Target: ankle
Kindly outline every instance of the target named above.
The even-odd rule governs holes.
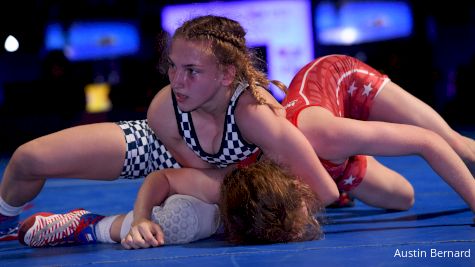
[[[0,197],[0,214],[4,216],[15,217],[13,216],[18,216],[22,211],[25,205],[19,206],[21,207],[16,207],[12,206],[5,202],[1,196]]]
[[[94,225],[94,229],[96,236],[98,242],[103,243],[118,243],[111,236],[111,231],[112,225],[115,220],[117,216],[117,215],[113,216],[108,216],[101,219]]]

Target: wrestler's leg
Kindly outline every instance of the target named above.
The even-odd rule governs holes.
[[[414,202],[414,191],[411,185],[403,176],[381,164],[377,160],[369,156],[367,158],[367,169],[363,180],[357,187],[349,192],[352,195],[361,201],[369,205],[386,209],[405,210],[411,208]]]
[[[27,218],[23,221],[19,230],[19,240],[22,244],[33,247],[43,247],[61,245],[77,245],[93,243],[119,243],[129,233],[133,219],[133,210],[126,214],[115,215],[107,217],[81,209],[77,209],[63,214],[54,214],[46,212],[37,213]],[[193,242],[210,236],[215,233],[220,225],[219,207],[215,204],[210,204],[193,197],[185,195],[172,195],[160,206],[154,207],[151,216],[152,221],[160,225],[165,239],[165,244],[180,244]],[[134,247],[140,248],[151,247],[143,238],[139,240],[133,240]]]
[[[369,120],[375,120],[416,125],[433,131],[442,136],[462,159],[470,170],[473,176],[475,174],[475,141],[467,137],[461,135],[452,129],[442,117],[433,109],[428,105],[412,95],[393,82],[388,82],[375,98],[370,113]]]
[[[124,161],[126,147],[123,131],[115,123],[100,123],[73,127],[35,139],[20,146],[14,153],[5,170],[0,187],[1,196],[7,204],[18,207],[35,198],[41,190],[47,178],[57,177],[62,178],[80,178],[96,180],[112,180],[117,178],[121,173]]]

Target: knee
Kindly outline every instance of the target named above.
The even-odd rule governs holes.
[[[414,196],[410,197],[408,197],[402,201],[400,203],[399,207],[397,207],[398,210],[405,211],[411,209],[413,207],[415,200]]]
[[[403,211],[411,209],[414,205],[415,201],[415,196],[413,187],[410,185],[409,184],[409,188],[404,191],[400,196],[394,208],[394,209]]]
[[[8,168],[11,173],[14,174],[13,177],[25,177],[41,173],[41,166],[43,165],[41,162],[42,157],[40,152],[35,148],[35,144],[32,142],[28,142],[18,147],[13,154],[8,164]]]

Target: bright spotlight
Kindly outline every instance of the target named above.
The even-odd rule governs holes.
[[[5,50],[9,52],[13,52],[17,51],[19,47],[19,43],[17,39],[14,36],[10,35],[6,38],[4,45]]]

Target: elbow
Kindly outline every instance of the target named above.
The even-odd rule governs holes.
[[[334,187],[330,188],[323,193],[323,194],[321,193],[319,194],[319,198],[322,203],[323,206],[327,206],[331,204],[332,204],[339,199],[339,196],[340,194],[336,185]]]
[[[325,206],[327,206],[333,203],[339,199],[339,195],[340,195],[339,191],[337,189],[333,192],[331,192],[327,198],[326,203],[325,201]]]
[[[328,179],[323,179],[319,181],[321,182],[315,183],[311,183],[310,186],[315,196],[323,206],[327,206],[331,204],[332,204],[339,199],[340,193],[336,183],[335,183],[333,179],[328,175]]]

